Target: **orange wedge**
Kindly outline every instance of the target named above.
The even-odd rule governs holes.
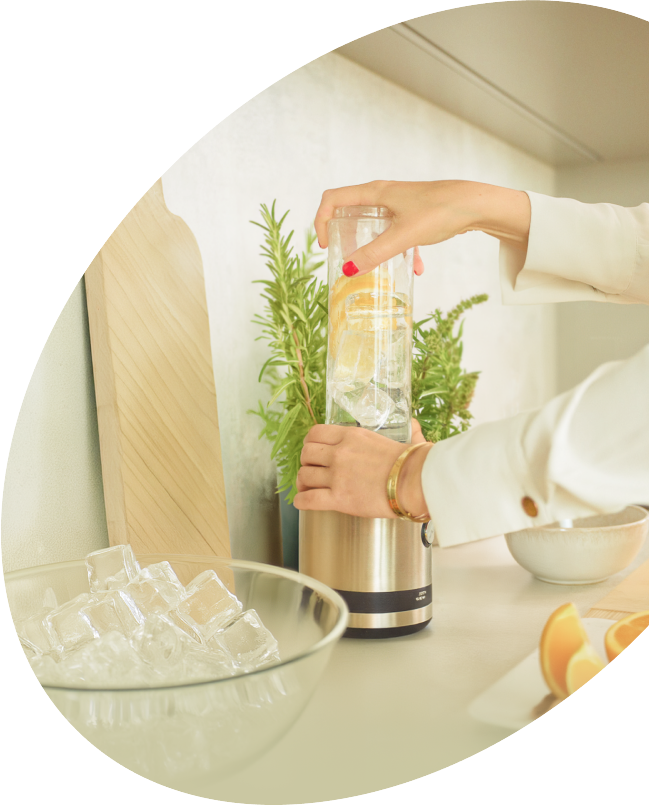
[[[610,662],[616,657],[646,629],[649,624],[649,611],[643,611],[628,616],[622,619],[610,627],[606,633],[605,638],[605,649]]]
[[[590,643],[586,643],[571,656],[566,669],[566,687],[568,694],[571,694],[595,676],[605,665],[603,661],[594,649]]]
[[[545,626],[540,640],[540,662],[543,675],[548,686],[557,698],[564,699],[569,695],[566,679],[567,671],[570,660],[583,647],[590,644],[578,612],[574,604],[568,603],[560,607],[552,613]]]

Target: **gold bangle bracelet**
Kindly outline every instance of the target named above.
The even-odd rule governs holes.
[[[428,513],[416,516],[409,513],[403,510],[398,500],[397,493],[397,488],[401,470],[408,456],[417,449],[426,445],[430,445],[429,441],[409,445],[397,459],[394,464],[389,474],[387,482],[387,491],[388,501],[393,512],[401,519],[417,523],[426,523],[431,519]]]

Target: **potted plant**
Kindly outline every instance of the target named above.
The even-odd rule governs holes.
[[[270,278],[255,281],[263,286],[264,312],[252,320],[263,329],[258,339],[267,339],[270,353],[259,374],[259,381],[269,385],[270,397],[267,403],[259,402],[258,408],[249,412],[259,417],[264,425],[259,436],[271,442],[271,457],[277,464],[285,566],[297,568],[297,511],[292,507],[303,442],[311,426],[325,423],[328,304],[328,285],[313,274],[323,263],[314,252],[315,236],[313,230],[306,233],[304,251],[297,255],[291,244],[293,231],[284,237],[281,230],[289,211],[277,219],[274,201],[271,206],[261,205],[261,222],[252,221],[264,231],[263,251]],[[462,317],[470,308],[488,300],[484,293],[462,301],[445,315],[438,308],[427,318],[413,324],[412,411],[421,426],[425,439],[436,442],[467,430],[473,417],[469,410],[479,373],[464,371],[461,366],[463,326]]]

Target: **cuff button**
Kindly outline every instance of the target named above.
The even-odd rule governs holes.
[[[539,512],[538,507],[534,500],[528,496],[524,496],[521,501],[521,504],[524,511],[528,516],[533,518],[537,516]]]

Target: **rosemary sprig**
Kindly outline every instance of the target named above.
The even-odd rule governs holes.
[[[291,244],[293,231],[283,238],[281,230],[289,211],[277,220],[274,201],[272,206],[260,205],[262,222],[251,221],[264,231],[263,255],[273,278],[254,281],[263,285],[262,297],[266,300],[264,314],[252,320],[263,328],[261,338],[268,341],[271,355],[262,368],[259,377],[260,382],[265,380],[271,387],[271,397],[265,407],[261,401],[257,410],[249,411],[261,417],[264,425],[259,438],[266,437],[273,445],[270,457],[276,461],[279,473],[278,492],[290,491],[286,498],[291,502],[297,492],[296,481],[303,441],[310,427],[325,422],[325,381],[326,371],[328,286],[312,275],[323,264],[314,254],[315,232],[307,232],[305,250],[299,255],[294,254]]]
[[[425,438],[430,441],[437,442],[467,430],[473,417],[468,408],[473,396],[479,372],[465,372],[461,366],[463,347],[462,341],[463,321],[455,333],[455,328],[462,314],[474,306],[487,301],[488,295],[481,294],[462,301],[445,316],[440,309],[436,309],[429,317],[413,324],[412,391],[413,415],[420,423]],[[432,320],[435,324],[428,328],[424,327]]]

